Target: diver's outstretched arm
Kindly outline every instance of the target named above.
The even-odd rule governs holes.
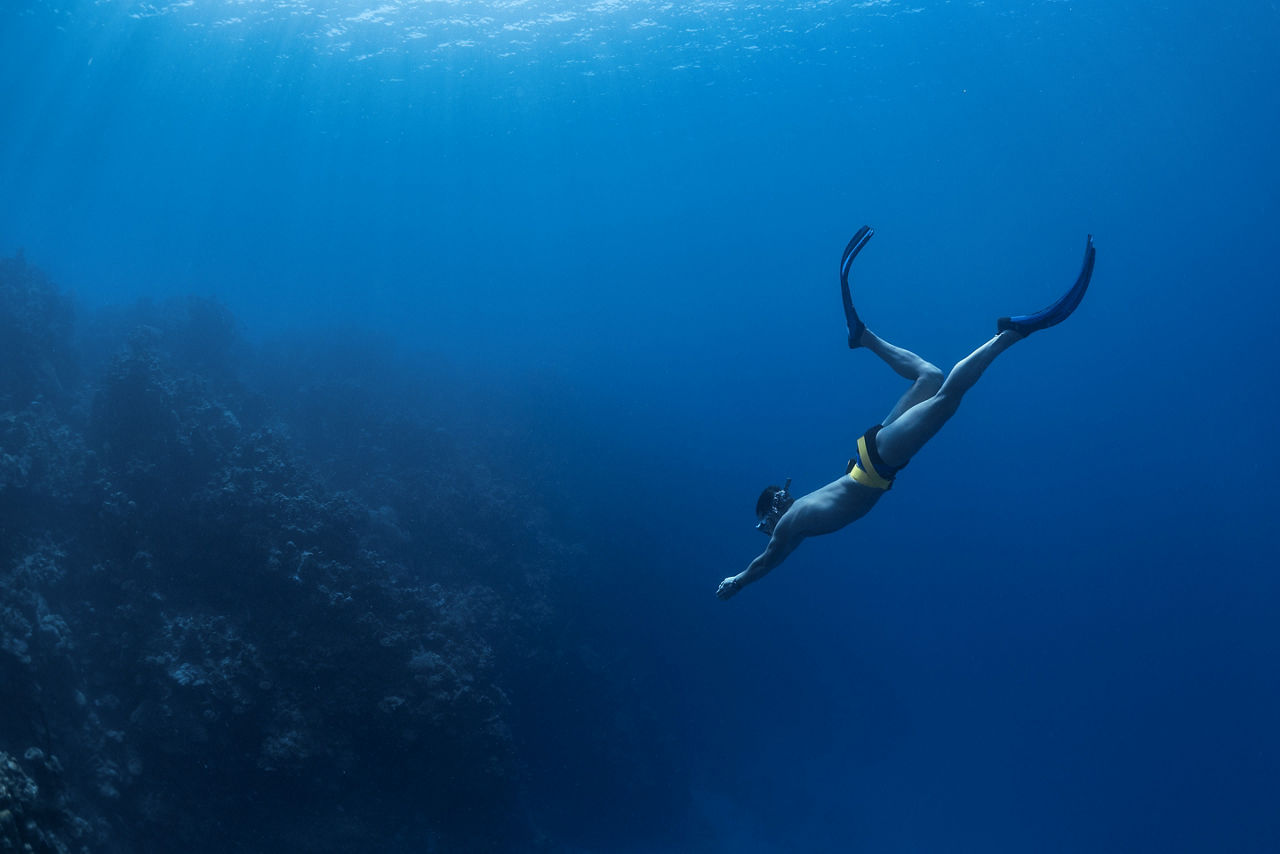
[[[753,560],[742,573],[726,578],[720,583],[716,594],[719,599],[726,600],[737,594],[745,586],[762,578],[783,562],[798,546],[804,537],[793,534],[785,516],[778,524],[764,552]]]

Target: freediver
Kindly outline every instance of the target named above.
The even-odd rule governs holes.
[[[868,349],[912,384],[883,421],[867,430],[857,441],[857,455],[848,464],[846,475],[797,499],[791,496],[789,478],[784,486],[767,486],[756,504],[757,528],[771,537],[767,547],[742,573],[723,579],[716,594],[725,601],[781,564],[805,538],[835,532],[864,516],[893,484],[896,476],[956,412],[965,393],[972,388],[997,356],[1028,335],[1062,322],[1077,308],[1089,284],[1096,256],[1091,234],[1088,238],[1081,271],[1074,285],[1058,301],[1038,313],[998,319],[998,334],[954,366],[948,376],[914,353],[888,343],[869,330],[854,310],[848,280],[850,265],[875,232],[866,225],[857,232],[842,254],[840,280],[848,330],[848,347]]]

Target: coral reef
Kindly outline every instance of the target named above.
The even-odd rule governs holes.
[[[6,369],[0,372],[0,406],[6,409],[23,405],[40,396],[53,396],[62,394],[64,383],[74,380],[74,357],[69,346],[74,313],[69,299],[59,292],[43,273],[29,264],[20,253],[16,258],[0,259],[0,364]]]
[[[102,312],[75,326],[69,301],[21,257],[0,261],[0,685],[0,851],[144,850],[453,851],[539,850],[538,836],[521,807],[528,774],[513,727],[512,675],[540,669],[563,685],[578,678],[555,644],[537,640],[554,619],[550,582],[570,551],[546,533],[532,485],[492,476],[496,461],[452,434],[430,415],[429,393],[376,359],[371,367],[295,344],[277,344],[271,359],[254,359],[224,309],[204,299]]]
[[[10,755],[0,751],[0,851],[27,852],[31,854],[67,854],[90,851],[94,836],[89,824],[69,811],[65,795],[50,790],[50,786],[40,784]],[[30,748],[23,759],[37,779],[52,779],[61,771],[56,760],[47,756],[38,748]]]

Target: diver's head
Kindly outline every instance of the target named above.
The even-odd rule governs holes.
[[[770,485],[763,490],[757,502],[756,513],[758,520],[756,528],[766,534],[771,536],[778,521],[787,511],[794,502],[794,498],[789,494],[790,477],[783,486]]]

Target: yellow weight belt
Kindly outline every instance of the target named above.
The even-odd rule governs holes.
[[[855,481],[865,486],[883,490],[888,490],[892,485],[892,481],[884,478],[876,470],[871,462],[865,435],[859,437],[857,445],[858,459],[851,462],[848,474]]]

